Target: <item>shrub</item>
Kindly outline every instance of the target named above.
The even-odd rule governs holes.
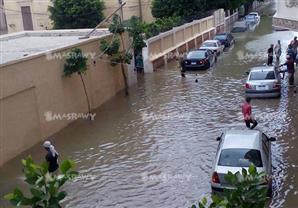
[[[60,191],[60,188],[69,180],[77,176],[79,173],[73,170],[74,162],[67,160],[63,161],[60,166],[60,170],[61,174],[57,175],[51,174],[48,171],[48,166],[46,162],[40,165],[34,163],[30,155],[26,159],[22,160],[22,163],[24,168],[25,182],[29,185],[29,189],[31,194],[32,195],[28,197],[24,196],[23,192],[18,188],[15,188],[14,191],[4,196],[5,199],[9,200],[12,205],[17,206],[30,206],[33,208],[51,208],[49,207],[57,208],[61,208],[60,202],[66,197],[67,193],[64,191]]]

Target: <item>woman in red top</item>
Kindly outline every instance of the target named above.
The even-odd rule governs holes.
[[[244,104],[242,104],[242,112],[244,117],[244,121],[245,121],[247,127],[251,129],[254,129],[258,124],[256,120],[252,118],[251,111],[252,108],[250,103],[251,99],[252,98],[246,97],[246,100]],[[252,126],[250,125],[253,124]]]

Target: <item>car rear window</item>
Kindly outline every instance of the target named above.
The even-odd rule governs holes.
[[[202,59],[206,58],[206,51],[202,50],[197,50],[199,51],[192,51],[188,53],[187,58],[188,59]]]
[[[257,71],[255,72],[251,72],[250,79],[251,80],[272,80],[276,79],[274,71]]]
[[[220,166],[240,167],[248,167],[252,164],[253,164],[257,167],[263,167],[262,161],[261,158],[261,154],[259,150],[251,149],[240,149],[234,148],[236,149],[223,149],[221,152],[218,164]]]
[[[227,35],[217,35],[216,34],[215,39],[220,40],[225,40],[227,37]]]
[[[255,16],[253,15],[250,15],[246,16],[246,19],[255,19]]]
[[[203,47],[217,47],[217,44],[212,42],[205,42],[204,44],[203,42]]]

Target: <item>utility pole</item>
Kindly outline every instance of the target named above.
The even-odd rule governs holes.
[[[140,21],[143,21],[142,6],[142,4],[141,0],[138,0],[139,4],[139,17]]]
[[[120,15],[122,22],[124,21],[123,10],[123,8],[122,3],[123,5],[122,0],[118,0],[119,6],[121,7],[120,11]]]

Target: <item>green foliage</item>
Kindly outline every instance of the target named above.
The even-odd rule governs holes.
[[[121,21],[121,19],[119,15],[115,14],[114,16],[113,14],[112,22],[109,27],[109,31],[114,34],[118,34],[120,35],[124,32],[125,32],[124,26]]]
[[[144,27],[144,31],[147,39],[155,36],[162,32],[164,32],[172,29],[172,28],[180,25],[183,24],[181,17],[175,16],[172,17],[164,18],[155,19],[157,20],[153,22],[145,25]]]
[[[157,18],[165,18],[169,17],[174,16],[184,17],[192,15],[204,10],[207,3],[207,0],[153,0],[152,5],[152,15]],[[209,0],[208,0],[208,4],[209,2]]]
[[[60,167],[60,171],[62,174],[58,175],[50,174],[48,171],[48,166],[46,162],[40,165],[34,163],[30,155],[26,159],[22,160],[22,162],[24,169],[25,180],[29,186],[30,196],[26,197],[20,189],[16,188],[12,192],[5,195],[4,198],[10,201],[11,204],[18,207],[21,206],[30,206],[33,208],[61,208],[60,202],[66,197],[67,193],[64,191],[60,191],[60,188],[68,181],[72,179],[78,175],[78,172],[73,170],[74,166],[74,162],[67,160],[63,161]]]
[[[114,35],[111,41],[103,40],[100,43],[100,48],[103,53],[109,56],[111,61],[111,65],[114,66],[120,63],[129,64],[130,64],[132,58],[132,54],[126,51],[121,51],[120,48],[120,38],[122,41],[122,36],[125,31],[125,29],[123,25],[119,16],[118,15],[114,15],[112,19],[112,23],[109,28],[109,31],[114,34]],[[122,42],[122,46],[124,44],[123,40]]]
[[[64,67],[64,76],[70,76],[74,73],[83,74],[85,74],[87,69],[87,59],[83,54],[80,48],[75,48],[73,49],[72,49],[67,58]]]
[[[105,39],[103,39],[100,43],[100,47],[101,51],[104,51],[106,55],[112,56],[113,54],[117,54],[120,48],[120,39],[118,38],[116,38],[112,41],[111,42]]]
[[[50,15],[50,19],[53,21],[55,29],[71,29],[88,28],[92,28],[96,26],[100,22],[104,19],[103,11],[105,7],[103,0],[52,0],[53,6],[49,6]]]
[[[234,189],[225,189],[222,197],[220,196],[214,195],[211,197],[212,201],[208,206],[206,198],[203,198],[198,204],[198,206],[192,204],[192,208],[236,208],[234,207],[241,208],[265,208],[266,199],[268,191],[266,187],[261,187],[258,185],[264,182],[264,173],[258,173],[255,166],[251,165],[247,170],[243,168],[242,173],[238,172],[234,174],[229,171],[225,178],[228,183]]]
[[[129,21],[128,29],[127,30],[129,35],[132,39],[133,41],[132,46],[134,50],[134,54],[137,55],[142,53],[142,48],[146,46],[146,42],[145,44],[143,35],[145,27],[145,23],[142,23],[138,17],[134,16],[133,15]]]

